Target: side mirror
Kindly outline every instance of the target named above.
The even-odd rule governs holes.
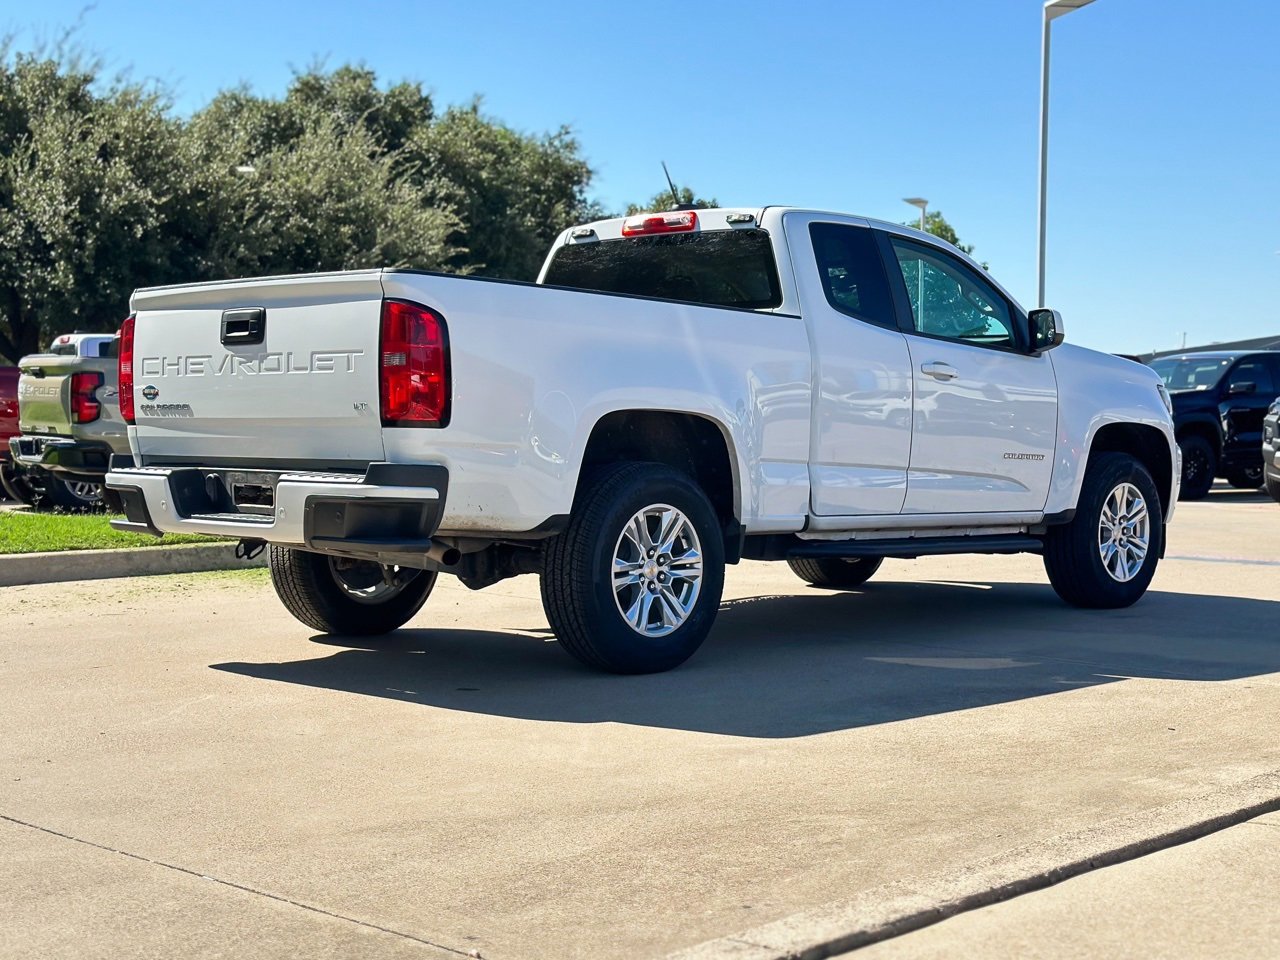
[[[1228,396],[1255,394],[1257,387],[1256,382],[1246,381],[1238,381],[1230,384],[1228,388]]]
[[[1065,338],[1061,315],[1055,310],[1042,308],[1033,310],[1028,315],[1031,351],[1038,353],[1051,349],[1063,343]]]

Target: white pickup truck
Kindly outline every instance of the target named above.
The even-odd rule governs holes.
[[[1126,607],[1145,593],[1162,552],[1180,474],[1168,397],[1158,376],[1144,365],[1063,344],[1061,320],[1053,310],[1024,311],[982,268],[949,245],[909,228],[841,214],[767,207],[675,211],[597,222],[564,231],[534,284],[386,269],[137,290],[120,345],[120,394],[132,455],[114,458],[107,483],[126,505],[122,529],[209,534],[269,544],[272,578],[285,608],[320,632],[375,635],[393,631],[415,616],[442,571],[477,589],[514,575],[536,572],[550,624],[567,652],[596,668],[627,673],[667,670],[686,660],[706,638],[718,610],[726,562],[785,559],[801,579],[826,588],[856,588],[887,558],[959,553],[1042,553],[1050,582],[1066,602],[1085,607]]]

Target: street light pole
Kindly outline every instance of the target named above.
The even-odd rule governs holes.
[[[928,202],[925,198],[904,198],[904,202],[916,207],[920,210],[919,224],[919,228],[922,232],[926,232],[926,213]]]
[[[1038,246],[1038,285],[1037,306],[1045,307],[1045,284],[1048,141],[1048,116],[1050,68],[1050,51],[1051,21],[1090,3],[1094,0],[1049,0],[1043,6],[1042,29],[1041,83],[1039,163]]]
[[[918,260],[918,285],[916,307],[916,321],[918,329],[923,329],[924,297],[924,264],[923,260]],[[903,198],[905,202],[920,209],[919,230],[926,233],[926,214],[928,203],[926,199],[918,197],[914,198]]]

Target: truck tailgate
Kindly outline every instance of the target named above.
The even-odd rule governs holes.
[[[187,464],[268,467],[306,461],[310,466],[357,467],[383,458],[379,406],[378,352],[382,290],[380,270],[145,289],[134,293],[134,403],[137,451],[146,465]]]
[[[24,357],[20,362],[21,373],[18,386],[20,430],[30,434],[70,434],[71,376],[75,370],[84,369],[83,362],[77,358],[41,354]]]

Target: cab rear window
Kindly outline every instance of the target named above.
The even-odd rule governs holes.
[[[741,309],[769,309],[781,305],[781,292],[771,243],[766,231],[739,229],[606,240],[566,245],[557,250],[543,280],[548,285]]]

